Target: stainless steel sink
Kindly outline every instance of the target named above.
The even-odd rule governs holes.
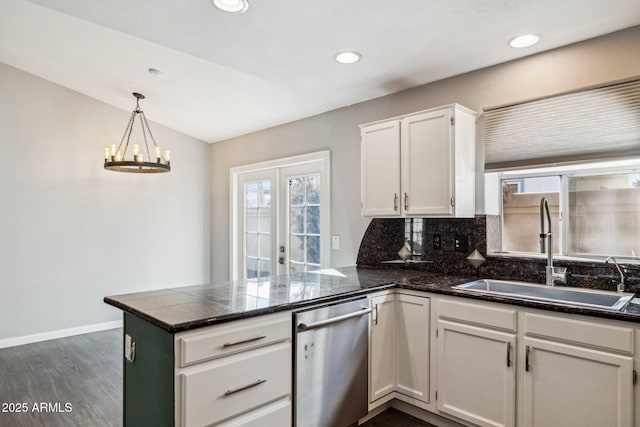
[[[506,296],[531,300],[553,302],[619,311],[625,307],[634,296],[634,293],[622,293],[607,291],[588,289],[559,287],[523,282],[483,279],[455,286],[452,288],[475,293]]]

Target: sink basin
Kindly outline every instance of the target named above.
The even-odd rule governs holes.
[[[530,300],[553,302],[619,311],[625,307],[634,296],[634,293],[620,293],[600,290],[558,287],[553,287],[545,285],[523,282],[483,279],[455,286],[452,288],[477,293],[494,295],[509,296]]]

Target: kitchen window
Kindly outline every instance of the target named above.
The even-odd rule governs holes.
[[[540,200],[546,198],[550,209],[554,239],[554,254],[572,257],[601,258],[611,255],[629,260],[640,260],[640,162],[636,160],[600,163],[493,173],[487,174],[487,184],[497,183],[499,197],[495,198],[499,205],[501,229],[501,241],[496,245],[501,253],[531,255],[542,254],[540,246]]]

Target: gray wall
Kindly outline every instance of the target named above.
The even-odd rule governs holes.
[[[121,319],[121,311],[102,303],[103,296],[112,294],[207,282],[210,274],[210,145],[153,123],[149,124],[160,146],[170,148],[174,154],[172,170],[169,174],[148,175],[115,173],[103,170],[103,147],[119,142],[130,114],[11,67],[0,63],[0,310],[0,339],[40,333]],[[153,99],[148,99],[144,105],[149,118],[153,119]]]
[[[630,29],[562,48],[462,75],[277,127],[214,144],[211,151],[212,169],[212,228],[211,267],[213,280],[226,280],[229,276],[229,167],[326,149],[330,149],[332,154],[332,234],[341,235],[341,249],[332,251],[332,266],[354,265],[359,244],[370,220],[360,216],[359,124],[455,102],[479,112],[484,108],[568,91],[609,82],[640,76],[640,26]],[[478,178],[477,210],[480,214],[484,211],[482,174]],[[482,140],[478,138],[480,172],[482,157]]]

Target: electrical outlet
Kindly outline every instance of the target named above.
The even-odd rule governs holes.
[[[442,241],[441,234],[433,234],[432,239],[432,246],[433,250],[442,250]]]
[[[469,245],[468,244],[468,236],[459,235],[455,235],[454,242],[454,251],[464,252],[468,252]]]

